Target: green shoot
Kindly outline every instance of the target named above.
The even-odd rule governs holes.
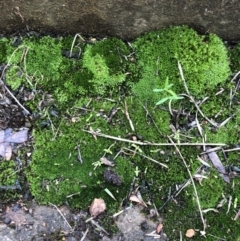
[[[155,104],[158,105],[162,104],[167,101],[183,99],[183,97],[182,96],[178,96],[175,92],[171,90],[171,88],[173,85],[174,84],[169,84],[169,80],[167,76],[165,83],[165,85],[163,89],[154,89],[153,91],[158,93],[160,92],[164,92],[165,97],[164,97],[159,101]]]

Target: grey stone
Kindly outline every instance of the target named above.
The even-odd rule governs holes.
[[[116,36],[125,39],[132,39],[147,31],[158,29],[172,25],[180,25],[185,24],[190,26],[203,33],[212,32],[227,40],[240,40],[240,6],[238,1],[234,0],[223,0],[219,1],[203,0],[181,0],[100,0],[33,0],[29,1],[17,0],[12,1],[6,0],[2,0],[0,7],[0,33],[12,33],[20,30],[37,31],[47,33],[48,31],[59,33],[78,33],[90,35],[105,36]]]

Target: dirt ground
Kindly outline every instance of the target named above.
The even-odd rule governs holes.
[[[167,241],[168,238],[162,231],[161,236],[154,234],[157,226],[157,222],[154,222],[146,217],[146,215],[142,214],[140,206],[136,206],[123,212],[115,221],[119,231],[117,234],[107,234],[107,232],[98,225],[102,220],[85,221],[90,218],[88,212],[80,211],[71,212],[66,206],[59,207],[53,206],[41,206],[37,205],[33,202],[29,208],[20,203],[16,203],[1,210],[0,225],[0,235],[1,241],[44,241],[57,240],[74,241],[83,240],[87,241],[91,240],[114,241],[125,241],[142,240],[147,241],[156,240]]]

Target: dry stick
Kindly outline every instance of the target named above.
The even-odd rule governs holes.
[[[64,220],[67,224],[71,230],[72,231],[74,230],[72,228],[62,213],[57,206],[49,202],[49,204],[57,209],[57,210],[63,218]]]
[[[3,85],[5,89],[8,93],[15,101],[24,111],[27,114],[25,115],[30,115],[30,112],[22,105],[21,104],[11,92],[7,87],[2,80],[2,79],[7,68],[10,64],[10,62],[13,56],[17,50],[21,48],[25,48],[25,46],[21,46],[19,47],[12,53],[8,62],[4,68],[1,75],[0,80],[0,84],[2,84]]]
[[[84,239],[85,239],[87,234],[89,230],[88,227],[87,229],[83,235],[83,236],[80,241],[84,241]]]
[[[183,73],[181,65],[179,61],[178,62],[178,66],[182,80],[183,81],[184,87],[187,93],[187,96],[186,94],[182,94],[180,95],[188,97],[191,101],[192,101],[199,112],[202,116],[204,118],[212,125],[215,127],[219,127],[218,128],[223,126],[236,115],[234,114],[226,119],[226,120],[219,124],[215,122],[214,122],[211,120],[206,116],[204,114],[201,110],[199,106],[197,104],[192,96],[191,96],[187,86],[186,83]]]
[[[106,138],[119,141],[130,143],[142,146],[176,146],[174,145],[183,146],[206,146],[204,145],[213,146],[224,146],[227,144],[221,143],[176,143],[155,143],[147,142],[133,141],[128,139],[117,137],[112,136],[108,135],[98,132],[85,130],[83,129],[82,131],[92,134],[93,136],[97,136]]]
[[[168,137],[170,141],[174,146],[176,150],[179,154],[186,168],[191,180],[194,190],[197,202],[197,203],[199,210],[200,215],[203,225],[203,231],[205,235],[205,229],[206,227],[203,215],[201,208],[201,206],[197,192],[195,184],[193,178],[189,169],[186,162],[181,153],[179,149],[176,144],[172,141],[172,140],[168,135]]]
[[[183,73],[181,65],[179,61],[178,62],[178,66],[180,73],[184,86],[185,90],[186,90],[187,94],[180,94],[187,97],[192,101],[199,112],[202,116],[204,118],[215,127],[218,127],[218,124],[209,119],[208,117],[204,115],[204,114],[196,103],[193,97],[191,96],[187,86],[186,83]]]
[[[11,94],[11,96],[15,101],[24,111],[26,115],[30,115],[30,112],[21,104],[11,92],[4,83],[3,85],[4,87],[9,94],[10,96]]]
[[[232,101],[237,92],[240,82],[239,79],[238,81],[233,94],[231,92],[230,95],[230,107],[232,103]],[[235,80],[240,73],[240,71],[238,71],[232,79],[231,82]]]
[[[124,101],[125,109],[125,113],[126,117],[128,120],[131,128],[134,133],[135,129],[133,125],[132,121],[129,115],[128,108],[126,101]]]
[[[238,151],[240,150],[239,146],[238,148],[234,148],[225,150],[223,150],[223,152],[227,152]]]
[[[70,53],[70,57],[72,57],[72,53],[75,42],[77,37],[79,37],[84,43],[85,41],[80,34],[77,33],[74,37],[74,39],[72,43]]]
[[[157,161],[145,155],[138,152],[137,153],[137,154],[153,162],[162,166],[166,168],[168,168],[168,166]],[[125,150],[135,153],[134,151],[127,148],[122,148]]]

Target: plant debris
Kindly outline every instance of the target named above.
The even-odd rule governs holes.
[[[187,233],[185,234],[187,238],[192,238],[195,234],[195,230],[193,229],[189,229],[185,232]]]
[[[6,160],[10,160],[12,155],[12,144],[15,143],[22,143],[26,141],[27,141],[27,139],[28,129],[26,129],[13,133],[11,128],[8,128],[8,129],[0,131],[0,155],[6,159]]]
[[[228,183],[230,183],[230,179],[229,178],[226,174],[226,172],[225,168],[222,163],[220,159],[216,153],[216,152],[213,151],[213,152],[208,153],[208,155],[215,168],[217,169],[220,174],[220,175],[223,179],[225,181]]]
[[[108,182],[115,185],[120,186],[122,183],[122,179],[114,170],[110,169],[106,169],[104,172],[104,179]]]
[[[96,198],[95,198],[91,205],[89,209],[90,214],[92,217],[96,217],[100,214],[104,212],[106,208],[106,205],[103,199],[99,198],[100,199]]]

